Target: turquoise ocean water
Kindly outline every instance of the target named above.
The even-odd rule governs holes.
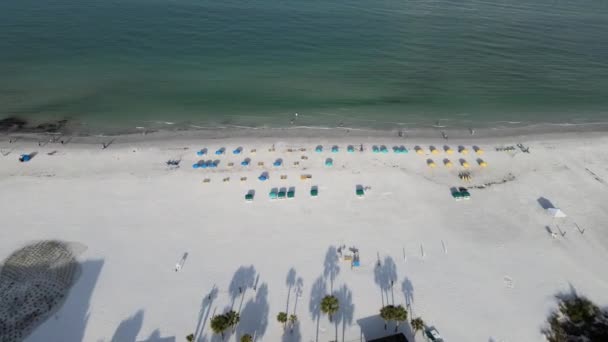
[[[298,112],[295,126],[343,126],[384,128],[441,125],[462,126],[526,125],[532,123],[584,123],[608,121],[608,1],[602,0],[296,0],[4,0],[0,2],[0,117],[17,116],[37,121],[67,118],[77,125],[95,130],[157,126],[169,122],[182,126],[288,126]]]

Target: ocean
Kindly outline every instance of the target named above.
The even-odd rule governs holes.
[[[160,0],[0,0],[0,118],[17,117],[34,123],[66,119],[74,129],[93,132],[166,127],[367,127],[383,129],[438,126],[455,127],[488,127],[539,124],[590,124],[608,121],[608,1],[598,0]]]

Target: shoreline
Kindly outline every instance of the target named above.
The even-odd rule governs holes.
[[[203,139],[208,140],[215,140],[235,138],[270,139],[325,139],[372,138],[391,139],[409,141],[416,139],[421,142],[428,141],[475,141],[492,139],[525,141],[534,140],[541,140],[583,135],[604,135],[608,130],[608,123],[601,123],[591,124],[538,124],[522,127],[480,128],[474,129],[474,135],[469,129],[445,127],[435,127],[407,129],[403,128],[385,129],[340,127],[332,128],[294,126],[277,128],[225,127],[221,128],[217,127],[165,129],[146,130],[142,129],[133,132],[109,134],[84,134],[74,131],[38,132],[27,131],[5,132],[0,132],[0,142],[7,143],[15,140],[20,141],[47,143],[59,143],[62,138],[69,140],[66,144],[97,144],[104,140],[113,139],[118,143],[137,143]]]

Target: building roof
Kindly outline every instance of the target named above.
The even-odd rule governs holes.
[[[408,342],[407,338],[401,333],[397,333],[399,334],[396,334],[384,337],[381,338],[368,341],[369,342]]]

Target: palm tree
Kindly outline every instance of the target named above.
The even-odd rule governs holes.
[[[399,326],[401,322],[407,321],[408,312],[407,311],[402,305],[398,305],[394,310],[393,315],[394,313],[393,318],[396,322],[395,332],[397,332]]]
[[[339,302],[337,298],[335,296],[331,295],[327,295],[322,299],[321,304],[321,311],[326,314],[328,314],[329,320],[331,323],[332,321],[332,315],[336,313],[339,309]]]
[[[286,312],[280,312],[277,316],[277,321],[283,324],[285,329],[287,321],[288,321],[288,316]]]
[[[253,339],[251,335],[250,334],[246,334],[241,337],[240,342],[253,342]]]
[[[186,340],[189,342],[193,342],[194,340],[194,334],[190,334],[186,336]]]
[[[236,312],[232,310],[225,314],[228,323],[228,327],[233,327],[233,333],[235,329],[240,320],[240,315]]]
[[[423,330],[424,328],[424,321],[419,317],[418,317],[411,320],[411,325],[414,331],[415,336],[417,332]]]
[[[384,319],[385,323],[384,328],[386,331],[388,322],[393,320],[395,311],[395,307],[392,305],[388,305],[383,307],[380,309],[380,317]]]
[[[229,326],[228,321],[228,317],[225,315],[216,315],[218,316],[214,316],[211,320],[211,328],[215,334],[221,334],[222,338],[223,341],[224,337],[224,332]]]
[[[294,327],[298,320],[297,315],[293,314],[289,316],[290,329],[290,333],[294,333],[293,332]]]

